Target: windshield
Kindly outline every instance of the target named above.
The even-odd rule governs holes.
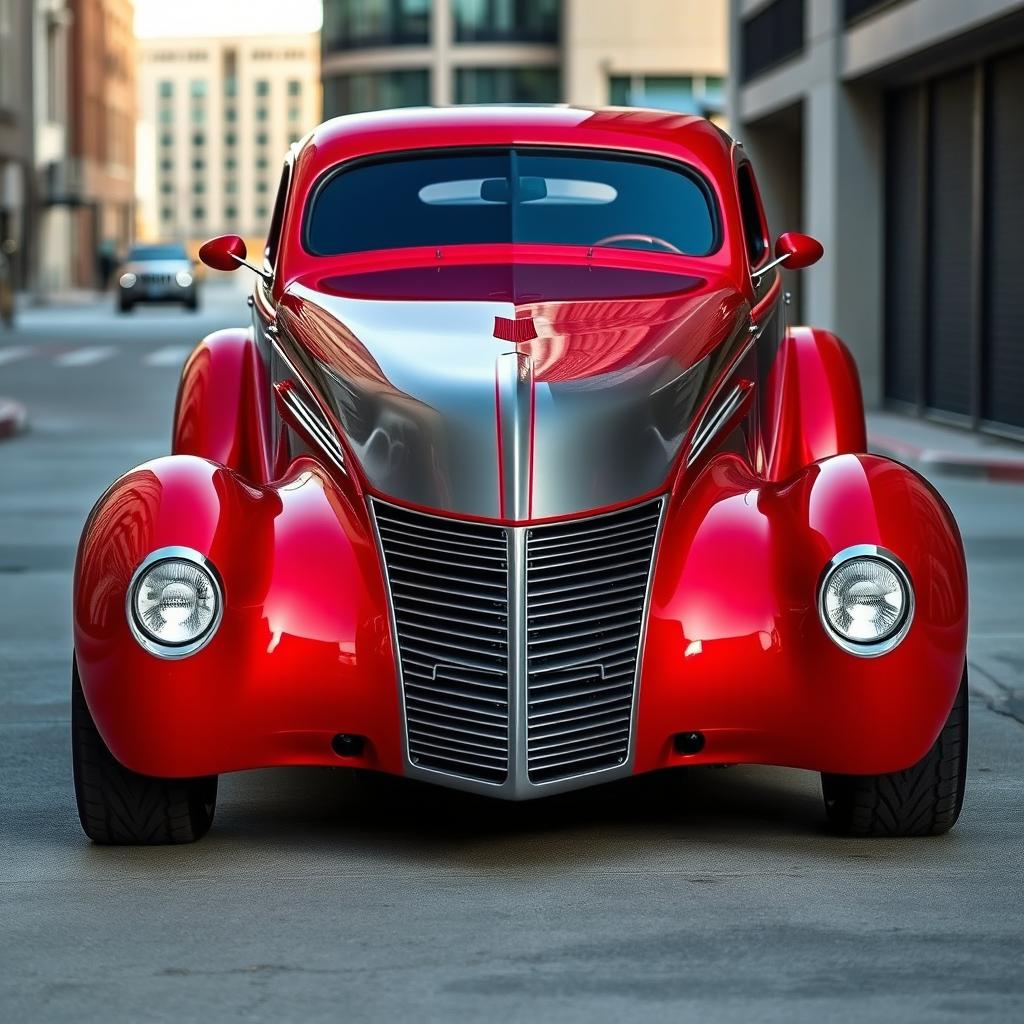
[[[128,256],[128,262],[162,261],[188,260],[188,256],[184,247],[180,245],[147,245],[143,246],[135,246],[130,249]]]
[[[314,255],[333,255],[380,249],[516,242],[585,246],[604,245],[699,256],[711,253],[716,246],[716,219],[709,191],[696,175],[678,164],[601,153],[507,149],[418,154],[359,163],[334,174],[316,191],[306,221],[306,246]]]

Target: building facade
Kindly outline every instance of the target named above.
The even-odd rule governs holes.
[[[635,0],[625,11],[621,0],[324,0],[323,55],[324,112],[328,116],[389,107],[472,103],[567,102],[590,106],[619,105],[651,106],[717,115],[724,107],[724,76],[728,54],[726,0]]]
[[[136,51],[134,29],[134,5],[132,0],[70,0],[70,33],[68,41],[68,102],[67,179],[62,188],[72,214],[73,284],[83,287],[105,286],[112,271],[134,238],[135,200]]]
[[[1024,119],[1017,104],[1024,91],[1024,2],[1017,0],[730,0],[732,66],[737,70],[729,96],[732,128],[755,161],[773,230],[800,229],[814,234],[826,245],[825,261],[793,278],[803,319],[836,330],[855,351],[867,401],[995,433],[1024,437],[1024,303],[1016,282],[1016,244],[1024,229]]]
[[[32,18],[30,5],[23,0],[0,0],[0,245],[5,248],[6,262],[16,287],[24,286],[33,257],[32,244],[34,229],[32,70]]]
[[[319,37],[314,34],[222,38],[168,38],[140,40],[140,160],[139,164],[140,234],[146,238],[184,241],[192,245],[216,234],[235,233],[256,240],[265,236],[284,155],[290,146],[320,121]]]

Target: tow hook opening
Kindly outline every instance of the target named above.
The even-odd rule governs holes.
[[[336,734],[330,743],[334,753],[340,757],[357,757],[362,755],[365,745],[365,737],[353,734]]]
[[[696,731],[677,733],[674,738],[674,748],[677,754],[690,755],[696,754],[702,751],[705,745],[705,738],[702,732]]]

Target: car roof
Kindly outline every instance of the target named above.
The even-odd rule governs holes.
[[[588,108],[566,105],[470,105],[441,108],[408,108],[347,115],[323,122],[296,145],[296,161],[307,173],[303,176],[316,175],[340,161],[354,157],[419,148],[483,145],[563,145],[647,152],[687,160],[714,178],[731,166],[732,139],[716,125],[702,117],[668,111],[637,108]]]

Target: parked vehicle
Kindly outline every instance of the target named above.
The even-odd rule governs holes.
[[[252,265],[237,235],[208,241],[200,257],[218,271],[248,265],[256,272],[251,324],[210,334],[184,366],[169,457],[145,464],[112,484],[86,521],[75,573],[73,731],[78,806],[85,833],[100,843],[186,842],[210,828],[220,773],[277,765],[334,765],[378,771],[516,801],[662,769],[697,764],[774,763],[821,772],[827,817],[842,834],[937,835],[954,825],[963,799],[967,745],[965,560],[954,516],[930,485],[907,467],[868,453],[858,372],[844,343],[823,329],[786,325],[780,270],[807,267],[823,254],[814,239],[789,231],[771,246],[753,169],[741,146],[707,120],[662,112],[463,107],[350,116],[325,123],[287,156],[263,261]]]
[[[183,245],[164,243],[160,244],[141,244],[132,247],[118,275],[118,308],[123,313],[131,312],[139,303],[180,303],[193,313],[199,309],[199,297],[194,264]]]

